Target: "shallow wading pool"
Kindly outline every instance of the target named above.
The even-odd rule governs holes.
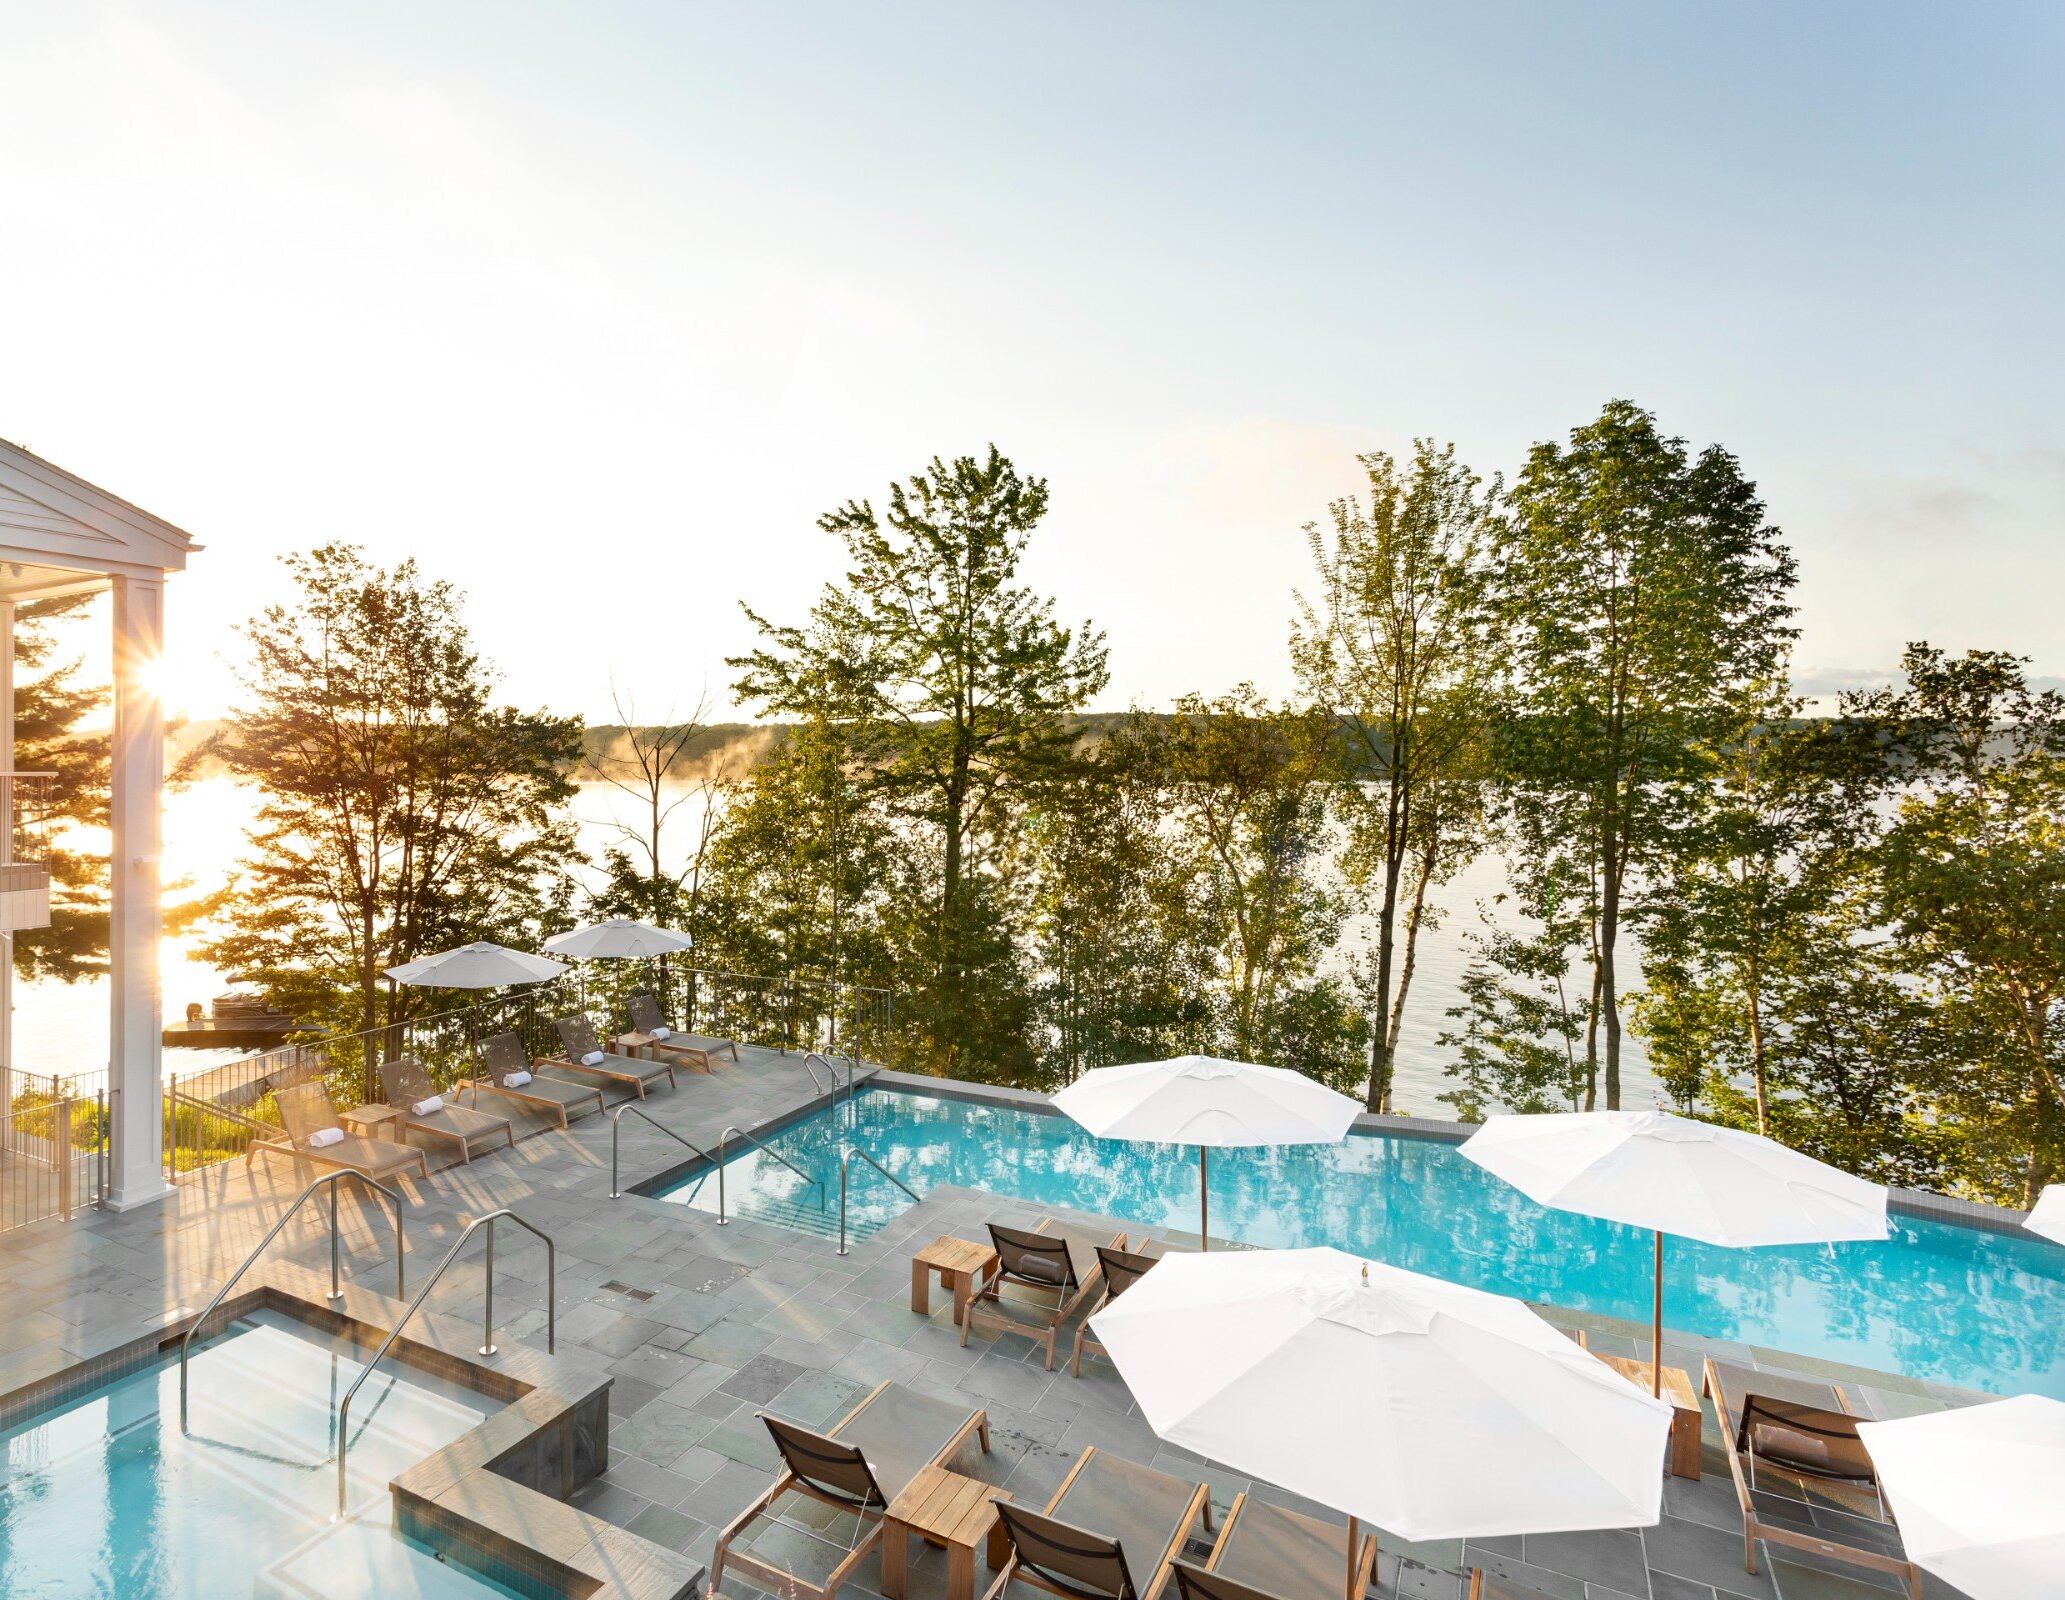
[[[354,1399],[348,1451],[350,1516],[336,1519],[335,1407],[362,1368],[349,1350],[291,1318],[261,1311],[200,1346],[189,1363],[190,1432],[180,1434],[177,1359],[161,1360],[6,1430],[6,1474],[0,1486],[0,1593],[10,1598],[94,1596],[102,1600],[207,1600],[227,1596],[312,1600],[362,1596],[414,1600],[485,1600],[510,1593],[404,1539],[393,1527],[391,1477],[477,1425],[493,1402],[412,1367],[383,1365]]]
[[[1885,1243],[1733,1250],[1674,1239],[1667,1250],[1666,1323],[1698,1334],[1998,1393],[2037,1392],[2065,1399],[2065,1248],[2037,1239],[1899,1215]],[[1214,1151],[1211,1161],[1213,1235],[1260,1247],[1326,1245],[1457,1282],[1647,1324],[1652,1265],[1649,1234],[1537,1205],[1438,1140],[1357,1132],[1338,1145]],[[731,1206],[737,1213],[829,1235],[837,1231],[839,1150],[849,1143],[864,1149],[922,1197],[945,1184],[1116,1217],[1153,1229],[1196,1230],[1199,1207],[1195,1150],[1094,1139],[1060,1113],[872,1086],[767,1138],[808,1179],[749,1147],[725,1164]],[[857,1160],[850,1175],[849,1231],[864,1238],[914,1202]],[[673,1184],[661,1197],[714,1212],[716,1183],[707,1171]]]

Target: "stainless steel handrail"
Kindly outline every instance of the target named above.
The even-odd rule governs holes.
[[[717,1164],[719,1188],[719,1225],[726,1225],[729,1219],[726,1213],[724,1176],[726,1143],[732,1134],[737,1134],[753,1146],[819,1189],[821,1208],[824,1200],[824,1184],[742,1128],[732,1125],[723,1130],[720,1135]]]
[[[803,1064],[807,1073],[811,1079],[814,1091],[821,1093],[825,1092],[825,1087],[820,1085],[817,1072],[817,1065],[823,1065],[830,1080],[830,1090],[837,1090],[837,1077],[829,1062],[815,1050],[806,1054],[803,1059]]]
[[[479,1353],[486,1358],[498,1354],[493,1338],[492,1304],[494,1243],[493,1224],[503,1217],[517,1223],[543,1242],[548,1252],[547,1314],[548,1318],[548,1353],[556,1353],[556,1248],[552,1238],[511,1210],[504,1208],[469,1221],[377,1351],[352,1384],[338,1407],[337,1425],[338,1457],[338,1515],[344,1517],[348,1502],[347,1471],[348,1413],[353,1398],[387,1353],[474,1232],[485,1226],[488,1230],[484,1287],[484,1337]]]
[[[921,1200],[917,1193],[897,1178],[868,1153],[856,1146],[847,1145],[842,1152],[840,1163],[840,1213],[838,1255],[843,1256],[848,1254],[846,1239],[848,1168],[851,1159],[857,1155],[881,1175],[901,1189],[914,1201]]]
[[[682,1135],[658,1121],[634,1103],[625,1103],[612,1114],[612,1154],[611,1175],[612,1179],[611,1198],[620,1198],[619,1177],[619,1141],[622,1117],[628,1113],[635,1114],[707,1162],[713,1160],[708,1153]],[[720,1197],[723,1189],[720,1170]]]
[[[180,1346],[179,1379],[181,1432],[187,1431],[188,1407],[188,1358],[190,1345],[214,1311],[318,1188],[330,1185],[331,1287],[328,1297],[333,1304],[342,1298],[341,1277],[341,1252],[336,1203],[336,1183],[345,1178],[357,1178],[393,1206],[396,1246],[397,1300],[405,1294],[403,1203],[399,1194],[364,1173],[346,1167],[318,1176],[307,1186],[219,1290],[189,1328]]]

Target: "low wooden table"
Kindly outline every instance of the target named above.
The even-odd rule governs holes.
[[[939,1466],[924,1467],[887,1508],[882,1556],[882,1591],[888,1600],[904,1600],[911,1535],[945,1547],[948,1556],[947,1600],[974,1600],[976,1549],[986,1541],[988,1564],[995,1571],[1008,1559],[1008,1548],[992,1501],[1012,1498],[1003,1490]]]
[[[383,1129],[397,1116],[397,1107],[382,1103],[368,1103],[339,1113],[339,1122],[369,1138],[391,1137]]]
[[[1668,1469],[1672,1475],[1697,1480],[1702,1476],[1701,1447],[1702,1411],[1699,1394],[1687,1371],[1666,1365],[1661,1372],[1663,1395],[1674,1408]],[[1597,1357],[1647,1394],[1652,1388],[1652,1365],[1646,1359],[1602,1356]]]
[[[920,1315],[930,1315],[930,1286],[934,1273],[952,1291],[954,1320],[958,1326],[969,1299],[997,1259],[995,1251],[988,1245],[942,1235],[912,1257],[910,1309]]]

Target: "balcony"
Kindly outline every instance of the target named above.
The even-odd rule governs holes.
[[[50,883],[48,848],[55,773],[48,772],[0,772],[0,934],[47,927],[50,923]]]

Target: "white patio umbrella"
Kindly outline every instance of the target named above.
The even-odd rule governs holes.
[[[641,959],[669,954],[690,948],[692,941],[685,936],[627,918],[610,918],[595,924],[554,936],[543,943],[546,950],[570,959]]]
[[[565,962],[517,951],[493,942],[479,941],[387,969],[386,975],[402,983],[421,986],[459,988],[484,988],[541,981],[566,971]]]
[[[1358,1102],[1292,1070],[1194,1055],[1165,1060],[1093,1069],[1053,1097],[1053,1104],[1095,1136],[1137,1141],[1197,1145],[1200,1159],[1201,1246],[1208,1249],[1208,1148],[1339,1142],[1362,1108]]]
[[[2065,1184],[2053,1184],[2046,1187],[2027,1216],[2023,1225],[2028,1230],[2055,1242],[2065,1243]]]
[[[2032,1394],[2005,1400],[1892,1421],[1860,1423],[1858,1429],[1901,1530],[1907,1557],[1977,1600],[2049,1600],[2065,1589],[2065,1402]]]
[[[1640,1392],[1518,1301],[1323,1248],[1168,1255],[1090,1321],[1156,1434],[1172,1443],[1321,1502],[1349,1516],[1350,1573],[1361,1519],[1413,1541],[1651,1525],[1659,1521],[1670,1406]]]
[[[1733,1247],[1885,1238],[1887,1231],[1885,1190],[1766,1138],[1658,1111],[1598,1111],[1493,1116],[1461,1146],[1461,1153],[1542,1204],[1648,1229],[1655,1235],[1652,1391],[1659,1394],[1663,1295],[1663,1236],[1667,1233]]]

